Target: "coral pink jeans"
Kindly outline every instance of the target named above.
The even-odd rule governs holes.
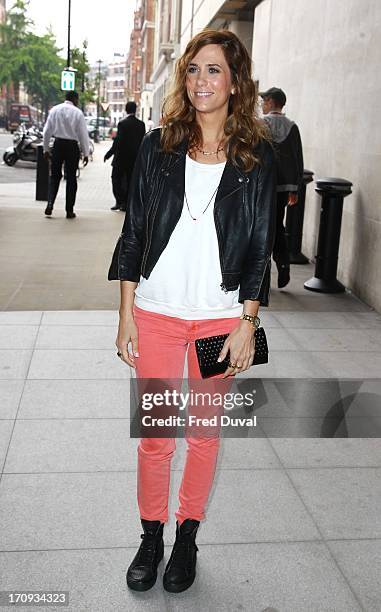
[[[134,318],[138,328],[139,340],[139,357],[135,358],[137,378],[145,378],[182,379],[186,355],[188,364],[188,379],[201,379],[194,342],[198,338],[229,333],[238,325],[239,317],[203,320],[186,320],[147,311],[134,306]],[[142,437],[138,447],[137,495],[141,519],[168,521],[168,504],[171,462],[176,446],[176,438],[148,438]],[[220,437],[202,437],[186,436],[187,446],[186,460],[179,492],[179,507],[175,515],[180,525],[186,518],[201,520],[205,518],[205,509],[213,482],[220,441]],[[233,378],[228,377],[225,382],[230,386]]]

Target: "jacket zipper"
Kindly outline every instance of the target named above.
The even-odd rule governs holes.
[[[262,275],[257,294],[256,298],[254,298],[255,300],[257,299],[260,292],[265,274],[267,270],[268,264],[270,260],[271,256],[271,254],[266,257],[264,271]]]
[[[224,266],[223,262],[222,249],[221,245],[222,239],[219,226],[218,221],[215,214],[215,208],[214,211],[214,215],[215,223],[218,239],[219,252],[221,269],[222,279],[223,282],[219,285],[225,294],[229,293],[223,280],[223,272]],[[242,185],[231,192],[219,200],[215,202],[215,207],[222,201],[236,192],[242,188]]]
[[[148,256],[149,249],[151,245],[153,232],[154,221],[156,214],[158,206],[158,202],[160,195],[161,197],[162,184],[160,184],[156,192],[156,196],[153,201],[153,202],[147,212],[147,222],[146,226],[147,238],[147,243],[143,255],[141,267],[141,274],[143,275],[144,269],[145,271],[145,266]],[[153,213],[151,226],[151,230],[149,233],[149,215],[152,209]]]
[[[221,243],[221,235],[219,226],[218,221],[215,214],[215,208],[214,211],[214,218],[217,235],[218,241],[219,254],[221,271],[222,281],[223,281],[223,269],[224,269],[222,252]],[[220,284],[221,289],[225,292],[223,293],[228,293],[225,286],[223,282]]]

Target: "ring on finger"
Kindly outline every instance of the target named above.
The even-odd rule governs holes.
[[[236,368],[237,366],[237,364],[235,363],[231,363],[233,362],[229,361],[228,366],[232,368]]]

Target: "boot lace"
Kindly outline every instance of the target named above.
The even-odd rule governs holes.
[[[139,562],[143,565],[150,565],[153,561],[154,557],[159,541],[159,537],[149,534],[141,534],[142,543],[139,548],[138,555]]]
[[[172,559],[171,559],[173,567],[187,567],[189,570],[192,566],[192,561],[191,548],[193,548],[198,552],[198,548],[195,542],[189,537],[184,536],[176,541],[172,553]]]

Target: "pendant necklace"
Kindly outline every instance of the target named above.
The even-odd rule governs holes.
[[[184,191],[185,199],[188,211],[191,218],[195,221],[197,220],[205,213],[212,201],[217,192],[218,188],[219,185],[218,184],[210,199],[207,205],[199,217],[195,218],[192,214],[190,210],[190,209],[186,193],[186,191]]]

